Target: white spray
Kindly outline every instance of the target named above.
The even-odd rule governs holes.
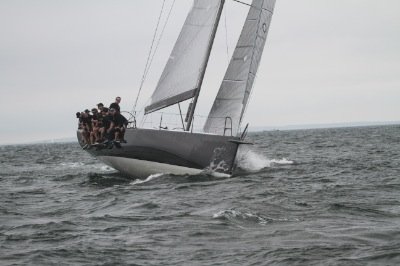
[[[265,168],[270,167],[274,165],[282,165],[293,164],[294,162],[285,158],[279,159],[269,159],[264,155],[258,152],[253,150],[246,146],[240,146],[236,159],[236,165],[240,168],[247,171],[258,171]]]

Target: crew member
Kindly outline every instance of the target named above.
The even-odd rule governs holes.
[[[111,103],[109,107],[110,111],[111,109],[115,109],[119,114],[120,112],[120,107],[119,105],[121,101],[121,97],[116,97],[115,102]]]
[[[110,113],[112,114],[112,120],[111,125],[109,130],[110,136],[114,136],[114,141],[125,142],[124,137],[125,131],[128,124],[128,120],[116,110],[114,109],[110,109]]]

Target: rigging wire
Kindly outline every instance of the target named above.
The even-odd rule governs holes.
[[[235,2],[249,6],[251,6],[251,4],[246,3],[242,1],[236,0],[232,0]]]
[[[145,81],[146,77],[148,71],[147,70],[148,67],[150,62],[150,58],[152,53],[155,40],[156,39],[158,30],[162,16],[163,13],[166,0],[163,0],[162,8],[161,9],[158,19],[156,27],[152,41],[149,53],[147,59],[144,72],[142,78],[140,86],[138,92],[133,109],[132,113],[135,114],[136,114],[136,108],[139,97]]]
[[[257,7],[252,5],[252,4],[247,3],[239,0],[231,0],[233,1],[247,6],[255,8],[260,9],[260,8]],[[274,12],[266,8],[262,7],[261,9],[267,11],[271,13],[271,14]]]
[[[161,32],[155,48],[149,65],[147,69],[146,76],[147,78],[147,75],[150,69],[155,55],[157,51],[164,33],[167,25],[169,21],[169,19],[176,1],[177,0],[173,0],[173,2],[171,6],[165,22],[163,28]]]
[[[153,60],[157,52],[158,48],[160,44],[170,17],[174,6],[176,1],[177,0],[173,0],[172,4],[170,8],[164,24],[163,29],[162,29],[158,40],[153,53],[149,64],[145,75],[145,79],[146,79],[152,65]],[[150,98],[143,104],[143,108],[149,103],[151,99]],[[142,121],[142,126],[146,119],[146,115],[144,115]],[[138,109],[141,110],[142,110],[142,108]]]
[[[224,12],[225,26],[225,34],[226,46],[226,50],[228,63],[229,65],[229,51],[228,38],[228,34],[227,19],[227,14],[226,7]]]

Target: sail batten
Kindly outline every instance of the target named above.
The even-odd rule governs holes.
[[[212,43],[223,5],[224,0],[194,0],[193,5],[186,19],[183,27],[173,49],[169,59],[160,78],[156,88],[151,98],[151,102],[145,109],[145,113],[147,114],[177,103],[187,100],[196,96],[199,92],[202,77],[204,76],[205,69],[207,65],[210,49]]]
[[[232,119],[232,135],[237,135],[249,99],[265,44],[275,4],[275,0],[253,0],[239,39],[231,60],[220,88],[204,127],[204,131],[208,133],[225,134],[225,124],[226,118]]]

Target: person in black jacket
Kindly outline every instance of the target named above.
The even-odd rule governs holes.
[[[115,109],[111,108],[110,110],[110,114],[112,115],[111,125],[109,131],[110,137],[112,136],[114,137],[114,141],[121,142],[125,142],[124,137],[125,131],[128,124],[128,120]]]
[[[113,139],[110,137],[109,130],[111,126],[112,119],[112,115],[109,113],[109,109],[104,107],[101,112],[102,118],[102,122],[99,130],[100,134],[100,139],[102,140],[106,139],[106,141],[111,140]]]
[[[119,105],[121,101],[121,97],[116,97],[115,102],[111,103],[109,107],[110,111],[111,109],[115,109],[119,114],[120,112],[120,107]]]

